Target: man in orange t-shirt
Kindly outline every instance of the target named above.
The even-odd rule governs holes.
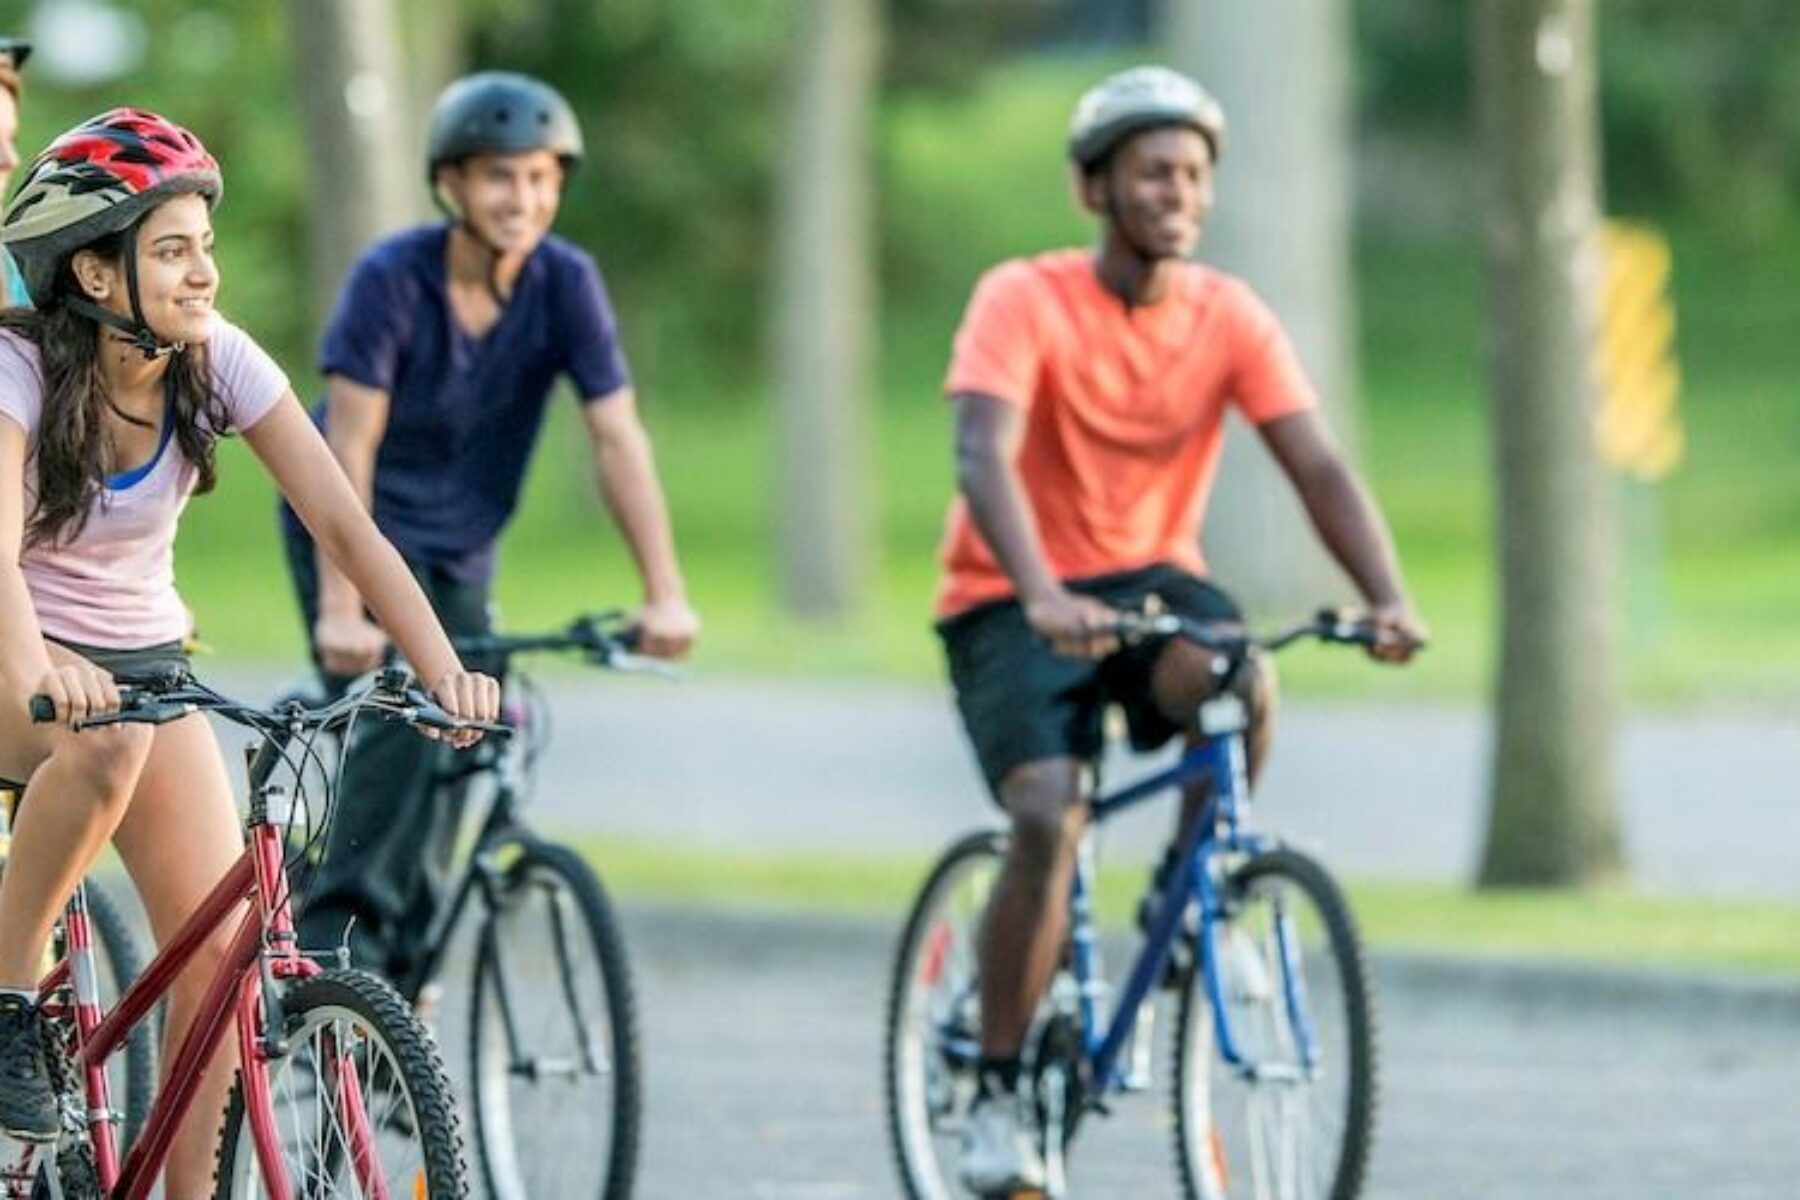
[[[965,1126],[961,1177],[978,1194],[1043,1186],[1043,1164],[1018,1099],[1019,1053],[1028,1024],[1054,973],[1066,934],[1065,899],[1086,811],[1082,767],[1099,752],[1104,704],[1122,705],[1134,746],[1147,750],[1195,729],[1197,708],[1212,686],[1210,655],[1184,640],[1119,647],[1116,616],[1149,600],[1200,621],[1237,621],[1238,608],[1208,577],[1198,538],[1230,406],[1254,425],[1299,494],[1319,536],[1359,589],[1379,636],[1375,657],[1404,662],[1422,642],[1384,522],[1320,422],[1314,392],[1276,318],[1241,281],[1189,261],[1212,201],[1212,177],[1225,131],[1220,107],[1191,79],[1147,66],[1113,76],[1086,93],[1076,108],[1070,146],[1080,201],[1103,225],[1097,250],[1065,250],[1003,264],[981,278],[958,333],[945,388],[955,408],[959,494],[949,513],[936,609],[961,716],[989,785],[1011,819],[1013,837],[982,928],[979,969],[982,1055],[977,1098]],[[1266,750],[1268,686],[1252,682],[1252,771]]]

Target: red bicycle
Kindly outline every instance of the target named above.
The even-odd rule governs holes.
[[[302,1200],[344,1197],[414,1200],[468,1196],[467,1173],[455,1104],[435,1044],[404,1000],[380,977],[342,965],[325,969],[296,945],[284,851],[285,831],[306,820],[301,786],[313,739],[367,714],[440,731],[471,727],[503,735],[506,728],[461,721],[442,709],[401,671],[387,671],[331,704],[312,709],[292,700],[265,709],[230,700],[180,671],[126,689],[119,711],[85,721],[85,727],[128,722],[159,724],[202,710],[253,729],[261,736],[250,750],[246,852],[108,1012],[99,1001],[86,891],[78,886],[62,918],[62,957],[39,984],[48,1059],[62,1106],[63,1133],[54,1145],[23,1145],[0,1168],[0,1195],[21,1200],[141,1200],[160,1176],[176,1131],[191,1115],[195,1091],[208,1065],[234,1030],[239,1066],[219,1144],[215,1196]],[[171,1065],[135,1143],[122,1155],[105,1066],[150,1014],[201,943],[241,911],[229,951]],[[34,697],[33,717],[49,719],[48,701]]]

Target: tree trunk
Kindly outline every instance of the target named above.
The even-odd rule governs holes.
[[[870,129],[877,82],[879,19],[873,0],[806,0],[799,4],[786,139],[788,150],[779,185],[776,359],[780,405],[779,522],[783,598],[790,612],[830,618],[847,614],[860,599],[870,559],[867,487],[873,473],[866,446],[870,389],[868,374],[873,298],[869,221]]]
[[[1623,870],[1613,779],[1614,716],[1611,621],[1613,542],[1608,488],[1596,453],[1594,348],[1601,276],[1598,229],[1596,82],[1593,0],[1483,0],[1478,7],[1475,64],[1483,160],[1487,165],[1485,237],[1490,293],[1490,354],[1498,486],[1496,499],[1502,615],[1490,819],[1479,879],[1484,886],[1581,884],[1605,879]]]
[[[405,86],[401,125],[407,146],[411,149],[409,176],[413,189],[408,209],[422,218],[435,211],[427,188],[424,155],[431,109],[442,90],[467,70],[468,19],[465,5],[437,0],[398,0],[401,44],[406,48],[404,70]]]
[[[1163,0],[1162,25],[1174,65],[1193,74],[1220,99],[1228,119],[1227,143],[1216,179],[1216,205],[1202,245],[1202,256],[1246,280],[1280,317],[1323,400],[1327,419],[1352,456],[1358,437],[1348,158],[1352,132],[1348,93],[1349,17],[1345,0]],[[1347,584],[1318,543],[1293,490],[1251,428],[1234,420],[1204,534],[1206,554],[1217,577],[1256,613],[1308,608],[1348,592]]]
[[[409,202],[422,188],[422,148],[407,139],[408,126],[403,110],[407,99],[397,50],[396,17],[391,0],[294,0],[290,7],[295,58],[307,138],[312,295],[315,313],[323,321],[350,266],[372,240],[403,225],[414,211]]]

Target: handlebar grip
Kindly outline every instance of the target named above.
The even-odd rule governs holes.
[[[28,705],[29,715],[34,723],[49,723],[55,720],[55,708],[54,703],[48,695],[34,694],[29,699]]]

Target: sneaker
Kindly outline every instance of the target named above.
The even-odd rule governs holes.
[[[52,1142],[59,1134],[59,1107],[44,1058],[41,1019],[36,1006],[15,995],[0,995],[0,1132],[21,1142]]]
[[[444,990],[442,983],[431,981],[422,986],[412,1004],[414,1015],[433,1037],[437,1037]]]
[[[1039,1190],[1044,1189],[1046,1178],[1045,1167],[1034,1136],[1021,1119],[1020,1103],[1016,1096],[1005,1094],[979,1096],[971,1108],[964,1130],[959,1176],[966,1187],[980,1195],[1003,1193],[1018,1189]]]

